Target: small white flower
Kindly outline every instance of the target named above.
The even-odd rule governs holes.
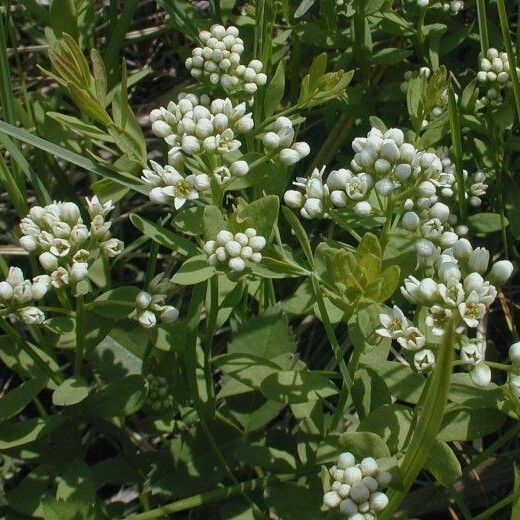
[[[45,320],[45,315],[41,310],[36,307],[25,307],[19,311],[19,315],[21,320],[28,325],[34,325],[43,323]]]
[[[418,371],[422,371],[426,370],[434,365],[435,361],[435,357],[433,353],[430,349],[424,349],[414,354],[414,365]]]
[[[513,265],[510,261],[506,260],[501,260],[495,263],[494,263],[489,273],[487,278],[492,284],[496,284],[500,285],[505,283],[510,277],[514,269]]]
[[[400,337],[404,334],[404,330],[408,327],[408,321],[399,307],[395,306],[389,314],[380,314],[379,317],[380,322],[383,326],[383,328],[377,329],[376,333],[383,337],[386,337],[396,339]]]
[[[478,326],[479,322],[484,316],[486,312],[486,306],[480,302],[480,297],[476,291],[472,291],[467,298],[466,301],[459,304],[458,307],[459,312],[462,318],[467,325],[472,328],[476,328]]]

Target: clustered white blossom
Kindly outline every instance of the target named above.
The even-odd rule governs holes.
[[[225,262],[232,271],[242,272],[246,267],[246,261],[251,261],[258,264],[262,259],[261,251],[266,246],[266,239],[262,236],[258,235],[256,230],[252,228],[248,228],[243,232],[238,232],[234,234],[226,230],[222,230],[217,234],[216,239],[207,241],[204,247],[210,265],[215,265]]]
[[[489,48],[485,56],[480,59],[480,69],[477,75],[477,80],[486,90],[485,95],[479,99],[479,107],[500,104],[503,100],[503,91],[510,79],[510,67],[507,52],[500,52],[495,48]],[[520,69],[517,68],[517,75],[520,71]]]
[[[139,324],[145,328],[152,328],[156,325],[158,317],[164,323],[171,323],[177,320],[179,313],[178,309],[171,305],[166,305],[165,303],[168,296],[173,290],[173,284],[162,272],[152,280],[149,285],[148,291],[140,291],[137,295],[135,300],[136,310],[136,318]]]
[[[450,14],[454,16],[458,15],[460,11],[464,10],[464,2],[461,0],[451,0],[453,1],[443,3],[443,9],[445,12],[449,12]]]
[[[170,165],[162,166],[154,161],[150,161],[150,165],[151,169],[144,169],[142,179],[147,185],[152,187],[149,194],[150,200],[155,203],[162,204],[172,203],[174,208],[178,210],[188,201],[199,199],[199,193],[206,190],[210,187],[210,181],[209,176],[203,173],[197,174],[191,174],[184,176],[174,167]]]
[[[219,84],[226,90],[233,89],[237,90],[242,89],[248,94],[254,94],[260,85],[265,85],[268,77],[262,72],[263,66],[262,61],[255,59],[250,61],[247,66],[241,64],[241,56],[244,51],[244,42],[239,36],[239,30],[233,26],[226,27],[216,24],[207,31],[201,31],[198,36],[202,46],[193,49],[192,56],[187,58],[185,65],[194,78],[207,78],[214,86]]]
[[[308,144],[304,142],[293,142],[295,136],[295,132],[291,120],[284,116],[279,116],[274,123],[267,128],[268,131],[261,137],[266,150],[277,154],[279,161],[286,166],[291,166],[307,156],[310,152],[310,148]]]
[[[43,298],[49,289],[50,285],[50,277],[47,275],[42,275],[35,277],[32,281],[24,279],[24,275],[21,269],[17,267],[10,267],[6,280],[0,282],[0,319],[4,319],[8,315],[14,315],[29,325],[44,323],[45,314],[37,307],[33,303]]]
[[[148,374],[146,378],[148,389],[146,400],[146,405],[155,412],[161,412],[170,409],[173,405],[173,398],[170,393],[170,389],[166,378],[162,376],[157,376],[153,374]]]
[[[480,386],[485,386],[490,383],[491,375],[489,367],[485,363],[486,337],[485,317],[497,294],[495,284],[504,284],[514,271],[511,262],[504,260],[494,263],[489,271],[489,251],[483,248],[473,248],[467,239],[461,238],[437,257],[431,270],[431,275],[420,280],[412,276],[407,277],[401,290],[404,297],[411,303],[429,309],[424,324],[435,336],[443,336],[449,321],[453,323],[460,350],[460,356],[463,363],[470,368],[470,374],[474,383]],[[396,340],[401,347],[412,356],[415,368],[420,371],[430,368],[435,364],[435,353],[426,347],[425,332],[410,322],[399,307],[395,306],[390,313],[380,315],[381,328],[376,331],[380,336]]]
[[[329,471],[333,481],[330,491],[326,492],[323,497],[323,504],[328,509],[338,509],[342,513],[353,520],[372,520],[376,518],[378,513],[388,505],[388,497],[382,490],[390,485],[391,477],[389,471],[381,470],[377,461],[371,457],[366,457],[356,464],[355,456],[348,451],[340,454],[336,463]]]
[[[20,239],[20,245],[29,252],[38,254],[41,266],[50,274],[50,282],[53,287],[59,288],[69,285],[73,285],[78,294],[88,291],[87,279],[89,266],[101,254],[110,257],[116,256],[123,250],[123,242],[110,236],[111,221],[105,218],[114,207],[111,201],[102,204],[96,195],[91,199],[86,198],[90,220],[90,228],[84,224],[77,205],[71,202],[56,202],[44,207],[36,206],[31,208],[28,215],[22,219],[20,226],[23,235]]]
[[[206,94],[199,97],[193,94],[180,93],[178,97],[178,103],[171,101],[167,106],[152,110],[150,117],[153,133],[157,136],[163,138],[170,147],[168,155],[168,163],[173,166],[178,167],[183,164],[186,156],[191,157],[202,153],[220,155],[240,149],[241,142],[235,136],[250,132],[254,125],[251,113],[247,113],[247,107],[245,101],[236,105],[228,98],[211,100]]]

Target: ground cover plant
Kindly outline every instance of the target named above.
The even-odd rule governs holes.
[[[0,229],[0,376],[0,473],[3,491],[0,506],[4,517],[57,519],[150,518],[273,519],[520,518],[519,424],[520,412],[520,350],[516,277],[520,228],[519,152],[520,148],[519,4],[513,1],[355,0],[126,0],[3,0],[0,7]]]

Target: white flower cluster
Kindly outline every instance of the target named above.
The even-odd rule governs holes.
[[[485,172],[481,170],[476,171],[470,176],[467,170],[463,170],[465,189],[465,195],[468,200],[470,205],[476,208],[481,206],[482,202],[482,197],[486,195],[488,185],[485,183],[487,176]],[[441,147],[436,152],[441,159],[443,167],[443,181],[444,186],[441,190],[441,195],[447,198],[453,198],[458,201],[458,191],[457,182],[455,174],[455,165],[450,159],[447,148]]]
[[[261,250],[266,246],[266,239],[262,236],[258,235],[256,230],[252,228],[248,228],[243,232],[239,232],[234,234],[226,230],[221,230],[217,235],[216,240],[211,240],[205,243],[204,249],[208,256],[208,261],[210,265],[215,265],[220,262],[226,262],[231,270],[239,272],[245,269],[247,260],[257,263],[261,262],[262,258]]]
[[[458,15],[460,11],[464,10],[464,2],[461,0],[450,0],[452,1],[443,3],[443,10],[454,16]]]
[[[347,452],[340,454],[336,464],[330,468],[329,472],[333,480],[331,490],[325,493],[323,497],[323,504],[328,509],[334,509],[339,508],[339,512],[354,520],[376,519],[378,513],[388,505],[388,496],[380,490],[389,486],[392,477],[389,472],[380,469],[378,462],[372,457],[363,458],[360,463],[356,464],[354,454]]]
[[[372,175],[364,173],[355,174],[347,169],[332,170],[328,175],[326,181],[323,181],[324,168],[320,170],[315,169],[309,178],[297,177],[294,185],[302,190],[288,190],[284,195],[284,201],[289,207],[300,210],[300,214],[306,219],[321,218],[328,218],[330,210],[336,209],[349,208],[358,216],[368,216],[372,211],[371,204],[366,200],[373,185]]]
[[[267,130],[268,130],[262,137],[263,144],[268,152],[276,152],[281,163],[287,166],[291,166],[307,156],[310,152],[310,148],[308,144],[304,142],[293,142],[295,136],[295,132],[291,120],[283,116],[279,116],[276,120]]]
[[[170,409],[173,405],[173,398],[170,394],[170,389],[167,381],[165,377],[152,374],[148,374],[146,378],[148,389],[146,400],[146,404],[153,412],[161,412]]]
[[[123,250],[123,243],[119,240],[111,237],[109,230],[111,226],[111,222],[105,218],[114,207],[111,201],[102,204],[96,195],[91,199],[87,198],[88,212],[91,220],[89,228],[83,223],[78,206],[71,202],[57,202],[44,207],[36,206],[30,209],[29,215],[23,218],[20,225],[23,235],[20,239],[20,245],[29,252],[39,254],[39,261],[43,268],[49,273],[52,286],[59,288],[71,284],[83,293],[88,289],[85,283],[78,288],[78,284],[86,280],[89,266],[100,253],[112,257],[117,256]]]
[[[265,85],[267,77],[262,71],[263,65],[260,60],[251,60],[247,66],[240,63],[242,54],[244,50],[244,42],[239,36],[239,30],[233,26],[225,27],[217,24],[212,26],[209,31],[200,31],[199,39],[203,46],[194,48],[192,52],[192,56],[187,58],[185,65],[194,78],[206,78],[214,85],[220,84],[225,90],[234,89],[244,89],[246,93],[253,94],[257,91],[258,86]]]
[[[235,106],[229,98],[210,101],[209,97],[204,95],[199,98],[195,95],[182,93],[178,97],[178,103],[171,101],[166,108],[162,107],[154,110],[150,113],[153,133],[157,136],[163,138],[171,148],[168,154],[168,163],[173,166],[178,167],[182,165],[186,156],[192,156],[203,153],[221,155],[225,153],[237,150],[241,144],[235,136],[250,132],[254,125],[251,113],[247,113],[247,105],[243,102]]]
[[[189,200],[195,200],[199,198],[199,192],[207,190],[210,186],[210,180],[207,174],[192,174],[184,176],[174,167],[170,165],[162,166],[153,161],[150,161],[151,169],[144,169],[141,177],[145,184],[152,187],[149,196],[151,201],[155,203],[162,204],[170,203],[178,210]]]
[[[408,301],[416,305],[428,307],[428,314],[425,320],[425,326],[436,336],[442,336],[450,320],[453,324],[459,341],[461,361],[471,368],[470,374],[475,384],[483,387],[489,383],[491,377],[490,368],[484,363],[486,344],[484,319],[490,306],[496,298],[497,291],[494,285],[505,283],[512,273],[513,265],[507,260],[498,261],[492,266],[485,280],[484,276],[488,270],[489,252],[483,248],[473,248],[467,238],[457,239],[451,248],[445,250],[436,258],[432,275],[421,280],[411,276],[405,279],[401,292]],[[406,351],[413,352],[413,364],[417,370],[424,370],[434,365],[436,355],[429,349],[424,348],[426,343],[425,335],[418,327],[411,325],[401,310],[396,305],[389,314],[381,314],[379,318],[383,327],[376,331],[380,336],[392,338]],[[471,328],[475,331],[475,337],[470,339],[468,335]]]
[[[37,324],[41,324],[45,319],[44,313],[38,308],[34,306],[34,302],[43,298],[49,289],[50,285],[50,277],[47,275],[42,275],[35,277],[32,281],[24,279],[24,275],[21,269],[16,267],[10,267],[8,275],[5,281],[0,281],[0,313],[2,316],[0,319],[4,319],[6,314],[11,314],[16,316],[28,325]]]
[[[515,342],[517,343],[512,344],[509,350],[509,357],[512,363],[512,365],[520,371],[520,342]],[[520,398],[520,373],[511,373],[509,377],[509,384],[511,391],[513,395]]]
[[[173,306],[165,304],[167,298],[173,289],[173,283],[162,273],[154,278],[150,283],[148,290],[150,292],[140,291],[136,297],[135,303],[136,307],[136,318],[140,325],[146,328],[152,328],[156,325],[158,317],[163,323],[173,323],[178,319],[179,313],[178,309]]]
[[[485,94],[479,101],[479,105],[483,106],[500,104],[503,100],[503,90],[509,81],[511,72],[507,52],[500,52],[495,48],[489,48],[485,57],[481,58],[480,63],[480,69],[477,75],[477,80],[483,87],[487,89]],[[520,69],[517,69],[517,74],[520,73]]]

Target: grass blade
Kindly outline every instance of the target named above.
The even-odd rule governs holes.
[[[519,121],[520,123],[520,82],[518,78],[518,74],[516,73],[517,67],[516,57],[513,49],[507,16],[504,0],[497,0],[497,5],[501,29],[506,50],[508,57],[511,72],[510,75],[512,81],[516,108]]]
[[[149,193],[145,186],[139,183],[135,177],[116,171],[95,163],[89,159],[48,141],[0,120],[0,131],[15,138],[45,151],[66,161],[76,165],[101,177],[109,179],[142,194]]]
[[[479,32],[480,39],[481,45],[481,49],[483,57],[485,56],[489,48],[489,38],[487,26],[487,20],[485,4],[485,0],[478,0],[476,1]]]

